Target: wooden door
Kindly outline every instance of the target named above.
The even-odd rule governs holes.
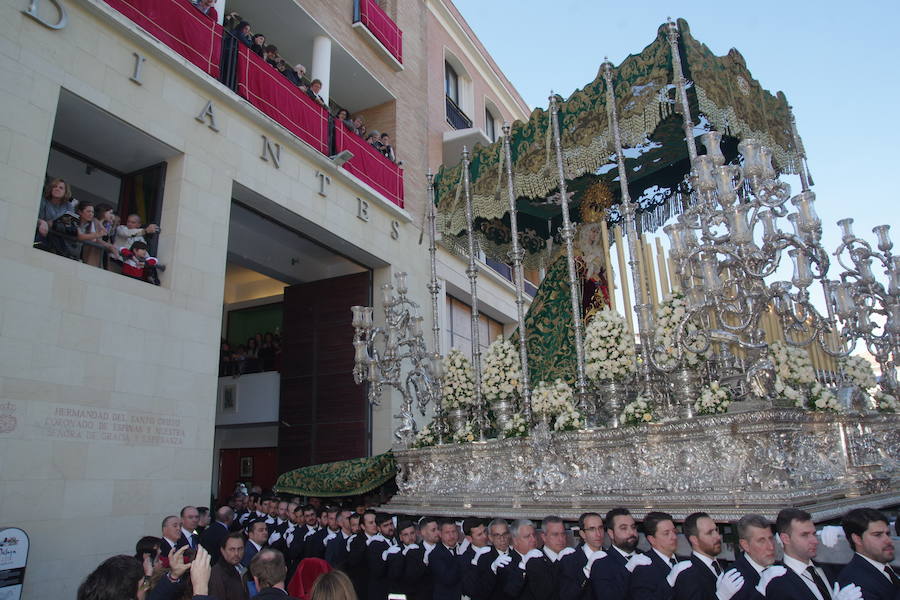
[[[221,449],[219,457],[219,480],[218,497],[220,502],[226,502],[233,493],[237,482],[244,482],[249,490],[251,484],[259,485],[265,490],[269,489],[275,484],[278,474],[277,448],[270,447],[255,448]]]
[[[371,301],[371,271],[362,273],[291,286],[284,290],[279,440],[278,448],[280,473],[300,467],[369,455],[368,409],[365,385],[355,385],[352,374],[354,363],[353,332],[350,307],[354,305],[369,305]]]

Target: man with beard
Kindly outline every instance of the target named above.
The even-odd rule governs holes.
[[[409,551],[420,548],[416,543],[416,527],[410,520],[400,520],[397,525],[396,531],[397,537],[397,544],[390,547],[382,555],[386,564],[386,573],[388,581],[388,593],[404,595],[409,600],[415,597],[415,583],[405,578],[406,560]]]
[[[692,548],[692,554],[689,561],[684,561],[675,566],[669,576],[669,582],[674,587],[674,600],[717,600],[717,592],[724,592],[727,596],[721,596],[718,600],[727,600],[743,586],[744,580],[737,571],[732,571],[729,575],[721,577],[727,568],[716,558],[721,550],[721,536],[715,522],[705,512],[697,512],[688,516],[684,522],[683,531]],[[717,583],[722,586],[723,582],[728,582],[725,588],[717,589]]]
[[[760,515],[754,514],[743,515],[737,524],[737,535],[742,554],[732,565],[740,573],[744,580],[744,584],[730,600],[752,600],[759,597],[756,587],[764,570],[775,563],[775,543],[770,521]]]
[[[440,534],[436,518],[427,516],[420,519],[418,527],[421,544],[412,543],[405,546],[402,551],[403,559],[403,580],[408,592],[408,600],[428,600],[434,597],[434,578],[429,562],[430,554],[440,542]]]
[[[391,515],[384,513],[376,513],[375,520],[378,530],[376,534],[367,540],[366,556],[367,582],[367,600],[386,600],[388,591],[387,564],[387,555],[400,551],[399,547],[392,544],[394,529]]]
[[[425,559],[430,567],[434,578],[434,600],[460,600],[462,593],[462,562],[456,552],[456,546],[458,542],[458,529],[456,523],[451,519],[443,518],[438,523],[440,540],[429,554],[425,554]]]
[[[677,562],[675,551],[677,547],[677,533],[673,518],[670,514],[659,512],[648,512],[644,519],[643,528],[647,539],[652,549],[645,554],[650,560],[650,564],[637,566],[629,579],[629,597],[633,600],[672,600],[672,589],[666,579]]]
[[[247,571],[241,564],[245,547],[242,532],[233,532],[228,534],[221,544],[219,551],[220,558],[211,570],[209,585],[209,594],[219,600],[247,600],[249,596],[243,575]]]
[[[515,520],[510,528],[512,541],[511,562],[500,571],[505,597],[526,600],[558,600],[558,588],[551,560],[541,550],[537,550],[537,538],[534,525],[530,520]]]
[[[626,508],[619,507],[609,511],[604,520],[607,533],[610,537],[612,543],[605,556],[595,561],[591,567],[589,579],[596,598],[603,598],[607,600],[625,600],[631,572],[637,566],[650,563],[649,559],[636,551],[638,540],[637,528],[635,521]]]
[[[350,518],[353,513],[346,509],[342,509],[337,514],[336,522],[338,529],[334,537],[325,541],[325,560],[335,569],[344,569],[346,562],[348,553],[347,548],[347,542],[352,534]]]
[[[589,575],[594,562],[606,556],[606,552],[602,550],[604,535],[603,519],[599,513],[593,512],[586,512],[579,517],[578,526],[578,534],[581,542],[576,551],[560,560],[559,587],[560,600],[590,600],[592,596],[592,590],[588,580]]]
[[[325,522],[325,526],[307,538],[304,553],[304,558],[325,558],[326,540],[330,540],[336,538],[339,530],[337,523],[337,515],[339,511],[336,507],[326,507],[325,512],[326,517]]]
[[[860,586],[864,600],[888,600],[900,598],[900,579],[889,563],[894,559],[895,550],[891,537],[887,517],[879,511],[871,508],[860,508],[849,511],[842,519],[842,526],[849,544],[855,553],[849,564],[842,570],[838,578],[838,583],[842,586],[853,584]]]

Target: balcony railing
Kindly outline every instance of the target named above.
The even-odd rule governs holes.
[[[472,127],[472,122],[449,96],[445,96],[446,100],[446,115],[448,123],[455,129],[466,129]]]
[[[402,32],[397,25],[378,4],[375,0],[354,0],[354,13],[353,22],[363,24],[398,62],[402,64]]]
[[[108,4],[139,25],[150,34],[217,79],[320,153],[330,157],[344,149],[354,153],[353,158],[342,167],[400,208],[404,206],[403,170],[333,118],[326,109],[315,102],[230,33],[194,8],[188,0],[105,0]]]

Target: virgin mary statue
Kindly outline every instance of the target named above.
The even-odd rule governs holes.
[[[541,381],[551,382],[558,378],[571,384],[575,383],[577,369],[574,330],[567,258],[564,246],[557,253],[536,293],[525,318],[526,339],[530,376],[533,385]],[[595,313],[609,305],[609,293],[605,271],[603,267],[600,227],[599,223],[585,223],[580,226],[575,251],[575,261],[583,320],[585,327]],[[518,344],[518,331],[511,338],[514,344]]]

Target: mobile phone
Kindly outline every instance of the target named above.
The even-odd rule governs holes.
[[[387,600],[407,600],[407,596],[408,595],[404,594],[390,593],[392,594],[388,594]]]

